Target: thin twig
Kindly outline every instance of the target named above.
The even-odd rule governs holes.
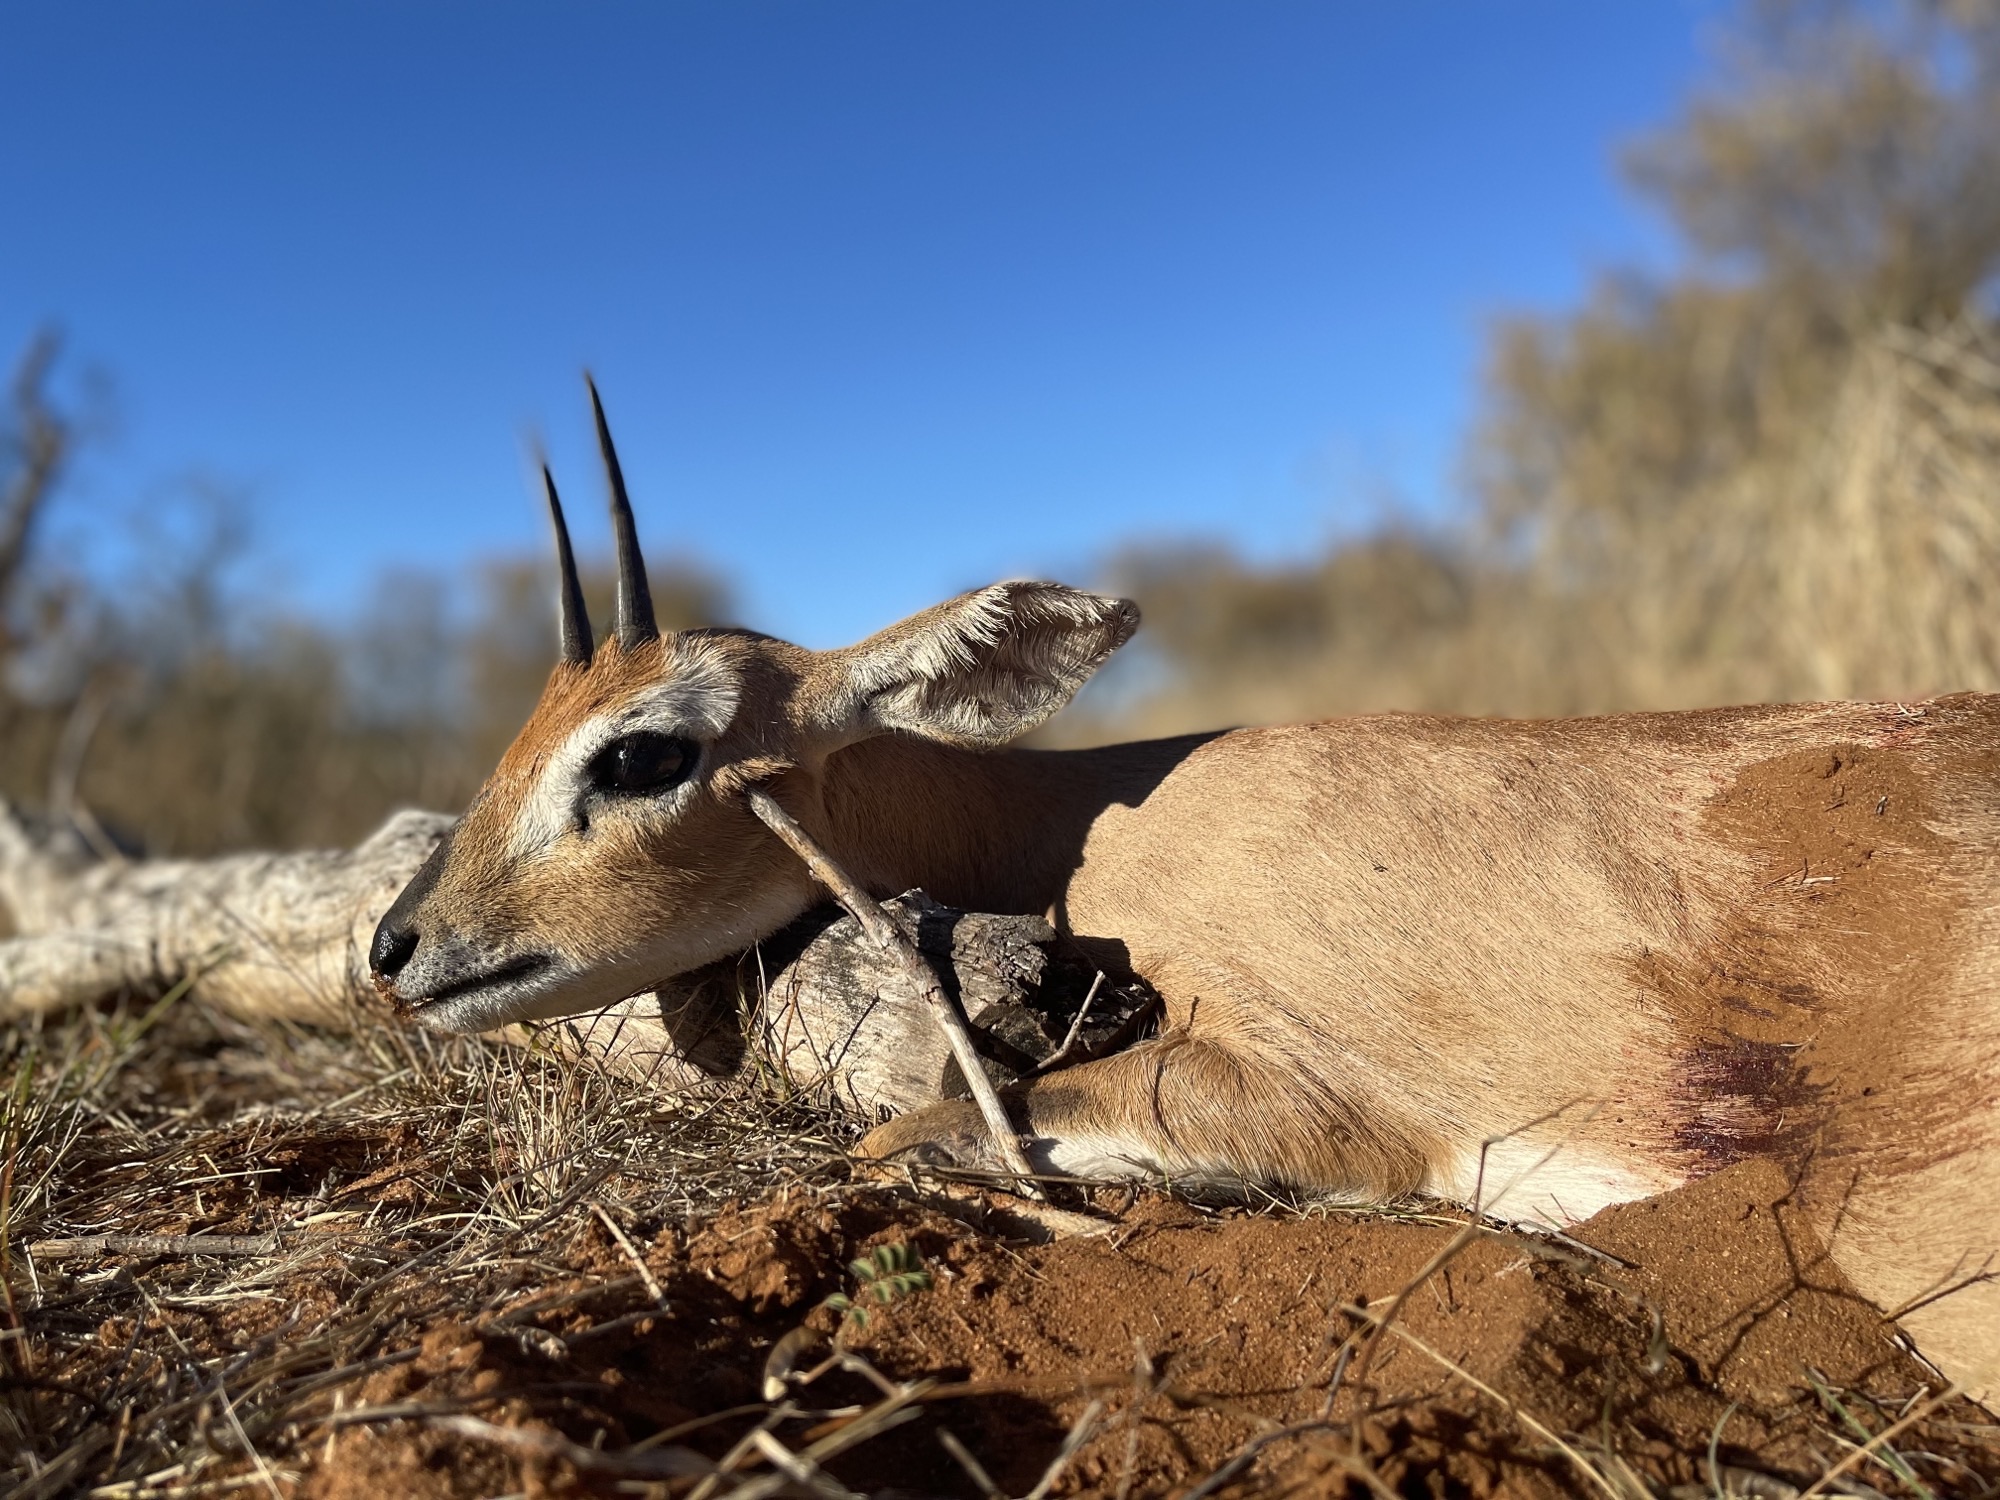
[[[756,1450],[755,1435],[756,1431],[773,1429],[793,1413],[794,1408],[787,1401],[769,1409],[759,1424],[737,1440],[714,1466],[713,1471],[689,1492],[687,1500],[707,1500],[718,1492],[725,1479],[735,1476],[742,1465]]]
[[[831,1500],[861,1500],[853,1492],[831,1480],[817,1465],[786,1448],[769,1430],[758,1429],[752,1436],[756,1446],[773,1468],[798,1485]]]
[[[1905,1415],[1827,1469],[1799,1496],[1799,1500],[1807,1500],[1826,1491],[1835,1479],[1871,1456],[1891,1439],[1931,1414],[1961,1393],[1961,1387],[1955,1383],[1948,1386],[1935,1397]]]
[[[1059,1450],[1036,1485],[1028,1494],[1027,1500],[1045,1500],[1074,1456],[1090,1438],[1098,1420],[1105,1408],[1103,1401],[1093,1400],[1087,1406],[1067,1434]]]
[[[1245,1443],[1230,1459],[1181,1496],[1179,1500],[1205,1500],[1248,1471],[1267,1449],[1277,1444],[1331,1429],[1336,1425],[1321,1417],[1267,1431]],[[1344,1472],[1357,1479],[1382,1500],[1396,1500],[1395,1493],[1367,1466],[1355,1462],[1352,1454],[1340,1454],[1336,1460]]]
[[[817,1466],[845,1451],[918,1417],[922,1413],[916,1404],[925,1392],[919,1385],[881,1402],[826,1436],[814,1441],[795,1456],[805,1463]],[[730,1492],[731,1500],[762,1500],[779,1492],[791,1481],[788,1475],[777,1474],[751,1481]],[[779,1406],[777,1413],[789,1412],[789,1406]],[[760,1447],[753,1434],[749,1445]],[[759,1428],[768,1432],[770,1423]]]
[[[607,1451],[586,1447],[552,1432],[493,1424],[472,1416],[434,1416],[427,1425],[464,1437],[538,1457],[559,1458],[579,1470],[640,1479],[666,1479],[713,1475],[716,1466],[692,1450],[677,1446],[633,1452]]]
[[[189,1256],[202,1255],[243,1257],[276,1256],[284,1251],[286,1236],[282,1231],[260,1235],[103,1235],[41,1240],[27,1245],[29,1254],[39,1259],[56,1260],[115,1255]],[[331,1240],[335,1234],[321,1234],[309,1238]],[[295,1233],[291,1237],[294,1247],[302,1236]]]
[[[355,1425],[381,1424],[462,1413],[473,1406],[493,1403],[497,1399],[490,1395],[478,1395],[442,1401],[412,1400],[392,1403],[337,1409],[320,1416],[294,1418],[299,1424],[315,1429],[337,1429]]]
[[[951,1004],[929,963],[865,890],[830,858],[767,790],[753,786],[746,795],[752,811],[804,862],[815,879],[826,886],[882,951],[895,954],[920,998],[940,1027],[1007,1169],[1019,1179],[1018,1191],[1026,1197],[1041,1197],[1019,1137],[982,1064],[963,1018]]]
[[[1094,1002],[1106,977],[1104,971],[1098,970],[1076,1015],[1073,1019],[1060,1046],[1040,1063],[1035,1070],[1038,1074],[1053,1071],[1065,1062],[1075,1046]]]
[[[1352,1377],[1357,1385],[1365,1383],[1385,1334],[1414,1292],[1459,1255],[1474,1240],[1490,1232],[1482,1220],[1492,1207],[1549,1163],[1569,1144],[1576,1132],[1591,1122],[1602,1107],[1596,1103],[1568,1136],[1549,1147],[1539,1159],[1518,1174],[1489,1199],[1486,1195],[1486,1174],[1491,1148],[1559,1117],[1580,1101],[1571,1101],[1513,1130],[1482,1141],[1473,1203],[1464,1226],[1394,1295],[1384,1312],[1367,1314],[1374,1327]]]
[[[1005,1500],[1004,1493],[993,1480],[979,1460],[964,1445],[949,1428],[940,1425],[935,1432],[940,1443],[980,1491],[985,1500]]]
[[[256,1475],[274,1500],[283,1500],[274,1476],[244,1427],[236,1409],[237,1400],[230,1399],[219,1378],[215,1393],[224,1415],[238,1442],[251,1461]]]
[[[601,1202],[594,1202],[590,1205],[593,1212],[605,1226],[644,1284],[648,1293],[659,1308],[665,1310],[667,1301],[663,1287],[647,1264],[626,1232],[615,1220]]]
[[[1497,1403],[1518,1421],[1556,1448],[1593,1484],[1613,1500],[1623,1500],[1618,1491],[1579,1451],[1531,1414],[1405,1328],[1384,1322],[1380,1326],[1389,1334],[1408,1343],[1446,1369]],[[1378,1316],[1366,1308],[1351,1305],[1347,1310],[1354,1316],[1373,1321]]]

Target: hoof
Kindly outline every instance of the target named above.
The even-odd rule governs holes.
[[[977,1171],[999,1170],[1003,1167],[977,1108],[968,1101],[953,1101],[928,1106],[902,1115],[870,1131],[855,1148],[858,1156],[889,1162]]]

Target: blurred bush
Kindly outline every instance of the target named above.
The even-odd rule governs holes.
[[[230,847],[349,844],[397,806],[463,807],[527,716],[556,657],[553,556],[491,559],[476,569],[469,600],[448,581],[413,572],[385,576],[351,631],[288,616],[227,586],[242,530],[226,497],[182,496],[194,524],[166,528],[144,548],[143,576],[107,584],[64,569],[38,537],[47,527],[75,441],[74,424],[55,411],[45,393],[56,343],[39,339],[21,362],[0,439],[0,795],[76,817],[94,838],[140,844],[154,854],[199,854]],[[716,622],[728,609],[727,589],[706,571],[674,558],[649,562],[657,615],[669,627]],[[610,567],[582,566],[594,620],[610,620]]]
[[[1256,571],[1214,551],[1139,549],[1118,560],[1113,579],[1147,606],[1142,691],[1119,697],[1119,729],[1154,731],[1388,708],[1528,715],[2000,687],[2000,346],[1993,320],[2000,255],[2000,9],[1989,3],[1796,3],[1755,5],[1742,17],[1719,81],[1669,128],[1627,154],[1629,181],[1663,211],[1687,251],[1675,274],[1613,273],[1569,316],[1504,320],[1492,331],[1481,419],[1467,444],[1467,513],[1431,533],[1397,526],[1342,543],[1306,566]]]

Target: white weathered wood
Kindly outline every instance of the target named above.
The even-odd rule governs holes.
[[[397,1024],[370,985],[365,954],[377,920],[453,821],[439,813],[401,812],[353,851],[239,855],[206,860],[99,860],[72,837],[35,828],[0,804],[0,895],[18,935],[0,941],[0,1019],[54,1012],[124,993],[156,993],[190,976],[201,998],[234,1014],[328,1025]],[[597,1013],[502,1034],[515,1043],[556,1047],[672,1092],[701,1091],[721,1083],[761,1081],[783,1090],[821,1091],[867,1117],[881,1117],[962,1089],[963,1078],[898,954],[886,952],[849,917],[828,909],[740,958],[701,970]],[[988,1069],[1003,1078],[1055,1049],[1038,1014],[1020,1003],[1041,979],[1050,929],[1038,918],[958,913],[913,892],[883,904],[883,912],[930,958],[987,1049],[1011,1061]]]
[[[0,895],[19,935],[0,945],[0,1016],[62,1009],[125,990],[152,991],[194,974],[206,1000],[235,1013],[338,1025],[369,992],[365,955],[375,922],[453,820],[435,813],[399,812],[353,851],[239,855],[208,860],[99,860],[72,837],[41,832],[0,806]]]

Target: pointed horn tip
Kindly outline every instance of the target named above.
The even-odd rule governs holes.
[[[632,649],[659,636],[642,554],[618,456],[594,381],[586,370],[601,455],[608,479],[616,552],[618,582],[615,598],[615,635],[624,649]]]
[[[586,378],[592,405],[594,424],[601,457],[612,485],[614,508],[626,503],[622,469],[610,431],[606,414],[595,384],[586,374]]]
[[[548,463],[541,464],[547,502],[554,528],[559,572],[558,597],[559,633],[561,645],[559,662],[564,665],[587,666],[591,660],[594,635],[576,569],[567,525],[555,482]]]
[[[565,548],[570,546],[564,508],[560,499],[558,488],[549,465],[544,462],[539,466],[544,487],[545,499],[558,533],[559,546]]]

